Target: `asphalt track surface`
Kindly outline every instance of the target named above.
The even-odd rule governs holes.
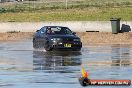
[[[83,67],[88,71],[90,80],[91,79],[128,79],[132,80],[132,45],[121,45],[117,44],[111,45],[93,45],[83,46],[82,50],[79,52],[61,51],[57,51],[47,52],[43,49],[33,49],[31,40],[27,40],[25,41],[16,41],[0,42],[0,87],[3,88],[60,88],[82,88],[78,81],[78,79],[81,75],[80,69]],[[125,88],[127,87],[115,86],[107,86],[107,88]],[[93,86],[89,88],[106,88],[106,86]],[[132,86],[128,86],[127,88],[131,88]]]

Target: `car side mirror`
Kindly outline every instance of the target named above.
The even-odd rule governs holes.
[[[36,30],[37,33],[39,30]]]
[[[77,33],[75,32],[71,33],[74,35]]]

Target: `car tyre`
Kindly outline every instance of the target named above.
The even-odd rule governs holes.
[[[46,42],[45,45],[45,50],[48,51],[52,51],[52,49],[50,45],[49,46],[49,42]]]
[[[39,48],[39,44],[34,38],[33,41],[33,48]]]
[[[33,39],[33,47],[36,48],[44,48],[44,41],[40,39]]]

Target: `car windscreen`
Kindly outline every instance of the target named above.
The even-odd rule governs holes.
[[[72,32],[69,28],[65,27],[50,27],[50,28],[52,32],[51,34],[61,34],[59,35],[70,34],[71,36]]]

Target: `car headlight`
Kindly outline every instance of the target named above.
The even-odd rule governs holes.
[[[60,38],[51,38],[52,41],[60,41],[62,39]]]
[[[80,39],[75,39],[72,41],[80,41]]]

